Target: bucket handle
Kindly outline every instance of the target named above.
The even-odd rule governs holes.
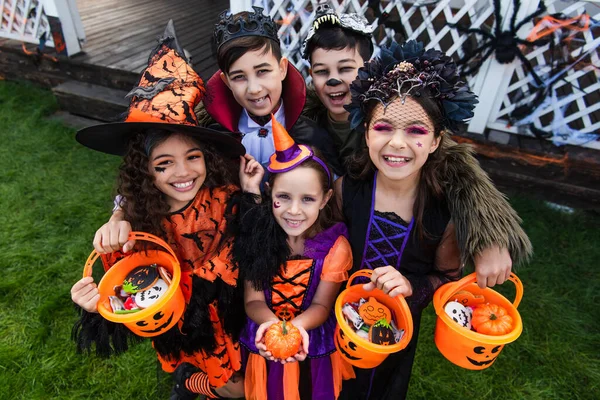
[[[129,233],[128,240],[142,240],[154,243],[166,249],[175,260],[179,260],[175,254],[170,246],[164,241],[158,237],[148,233],[142,232],[136,232],[134,231]],[[100,255],[96,250],[93,250],[89,256],[84,267],[83,273],[83,277],[87,277],[92,275],[92,267],[95,262]]]
[[[408,316],[412,315],[409,307],[403,295],[399,295],[392,298],[398,302],[403,313]],[[367,269],[363,269],[356,272],[352,274],[348,280],[348,283],[350,286],[353,280],[359,277],[366,277],[370,279],[372,275],[372,270]],[[408,325],[406,328],[410,330],[412,336],[413,325],[412,316],[408,320]],[[410,340],[410,337],[407,339]]]
[[[372,270],[364,269],[362,270],[360,270],[352,274],[348,280],[348,284],[351,285],[354,279],[358,278],[359,277],[365,277],[370,279],[372,275]]]
[[[474,272],[470,274],[455,282],[447,283],[442,286],[438,290],[442,291],[440,297],[440,298],[445,300],[441,303],[445,304],[449,299],[451,293],[455,293],[461,290],[468,285],[476,282],[476,273]],[[511,281],[515,284],[516,290],[515,298],[513,302],[513,305],[516,309],[520,303],[522,299],[523,293],[523,285],[519,278],[515,274],[511,272],[509,279]]]

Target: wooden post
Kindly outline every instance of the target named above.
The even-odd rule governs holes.
[[[56,17],[60,23],[53,26],[52,36],[55,42],[55,48],[60,55],[63,51],[70,56],[82,51],[80,40],[85,41],[85,36],[81,37],[80,34],[83,34],[83,28],[75,2],[72,0],[43,0],[44,13],[49,17]],[[62,32],[63,43],[56,43],[60,38]],[[64,44],[65,48],[61,48]],[[49,18],[52,25],[51,18]]]
[[[235,14],[239,12],[246,11],[251,11],[252,9],[252,0],[230,0],[230,9],[232,14]]]

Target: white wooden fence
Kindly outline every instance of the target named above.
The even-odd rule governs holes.
[[[40,41],[44,41],[44,45],[50,47],[56,47],[53,35],[60,35],[61,39],[57,53],[71,55],[81,52],[81,45],[85,40],[85,35],[76,4],[74,0],[0,0],[0,37],[12,39],[28,43],[40,44]]]

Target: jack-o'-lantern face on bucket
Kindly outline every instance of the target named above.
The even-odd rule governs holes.
[[[174,313],[172,312],[167,315],[165,315],[162,311],[158,311],[150,317],[144,320],[138,321],[134,324],[141,328],[146,328],[144,329],[139,329],[139,333],[146,334],[149,336],[155,336],[166,331],[170,326],[173,321]]]
[[[361,358],[357,351],[358,347],[356,343],[352,342],[349,337],[344,334],[343,330],[338,327],[337,332],[335,336],[336,341],[335,342],[337,348],[340,352],[344,358],[346,358],[349,362],[354,361],[361,360]]]
[[[500,351],[504,346],[503,345],[499,345],[489,349],[483,346],[477,346],[473,348],[473,354],[471,357],[467,356],[467,360],[472,364],[479,367],[483,366],[487,366],[495,361]]]

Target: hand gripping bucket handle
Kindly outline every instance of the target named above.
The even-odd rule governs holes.
[[[129,234],[128,240],[143,240],[154,243],[159,245],[169,252],[173,259],[177,260],[177,257],[169,245],[161,239],[151,234],[146,233],[142,232],[136,232],[134,231]],[[88,277],[92,275],[92,269],[93,265],[97,259],[101,255],[94,249],[89,256],[85,264],[83,272],[83,278]],[[179,282],[180,274],[180,269],[177,272],[177,283]],[[175,280],[175,275],[172,279]]]
[[[439,288],[434,294],[433,302],[437,318],[434,338],[439,351],[451,362],[466,369],[477,370],[488,368],[495,360],[505,345],[516,340],[520,336],[523,327],[521,318],[517,310],[523,295],[523,284],[515,274],[511,273],[509,280],[515,284],[516,290],[515,298],[512,302],[499,293],[490,288],[481,289],[476,284],[476,273],[473,273],[456,282],[447,283]],[[452,296],[462,290],[485,297],[486,302],[496,304],[506,309],[513,319],[513,325],[511,331],[502,335],[488,335],[469,330],[454,322],[446,313],[444,309],[447,302],[453,300]],[[476,348],[480,353],[474,353]]]
[[[372,270],[361,270],[354,273],[348,280],[348,286],[338,297],[335,304],[335,312],[338,323],[336,330],[336,346],[341,353],[342,357],[351,364],[360,368],[372,368],[380,364],[389,354],[397,352],[405,348],[411,340],[413,332],[413,323],[410,310],[403,296],[390,297],[378,288],[366,292],[362,287],[350,286],[355,278],[362,277],[371,278]],[[354,331],[345,321],[341,310],[344,303],[348,301],[357,301],[361,297],[368,297],[373,296],[390,308],[394,316],[399,329],[404,329],[404,334],[401,340],[397,343],[389,345],[379,345],[366,341],[357,335]],[[348,355],[350,342],[358,345],[358,349],[352,347],[353,353]]]
[[[98,303],[98,312],[105,318],[110,321],[125,324],[137,334],[141,336],[154,336],[154,333],[145,333],[136,327],[134,323],[150,317],[159,309],[168,308],[168,304],[174,304],[173,301],[183,304],[183,296],[179,285],[181,277],[181,271],[177,257],[169,245],[161,239],[153,235],[142,232],[131,232],[127,240],[142,240],[157,244],[165,249],[168,254],[162,252],[166,257],[171,258],[172,268],[172,280],[166,293],[157,300],[155,304],[148,308],[135,313],[125,314],[117,314],[113,313],[107,301],[103,301],[103,297],[113,287],[106,287],[105,280],[108,280],[109,275],[116,269],[123,268],[121,263],[131,256],[127,255],[108,270],[98,285],[102,297]],[[89,256],[85,264],[83,271],[83,277],[87,277],[92,275],[92,269],[93,265],[100,255],[94,249]],[[156,252],[159,250],[147,250],[148,253]],[[176,313],[180,316],[183,311],[181,310]],[[141,254],[147,253],[142,250]],[[171,325],[177,320],[175,318]]]
[[[379,348],[384,348],[383,350],[388,353],[391,351],[386,351],[391,347],[396,349],[390,352],[394,352],[405,348],[411,340],[413,332],[413,322],[411,313],[408,305],[404,297],[400,295],[393,298],[389,295],[385,294],[379,289],[377,288],[370,292],[377,291],[393,299],[400,309],[403,315],[406,316],[406,325],[404,328],[405,332],[401,340],[394,345],[389,346],[373,345]],[[372,270],[363,269],[352,274],[348,281],[350,286],[356,278],[365,277],[370,280],[372,275]],[[396,318],[401,318],[397,314]],[[341,301],[340,303],[340,310],[341,308]],[[398,349],[394,348],[398,347]]]
[[[469,285],[477,282],[476,273],[471,273],[458,281],[445,284],[438,289],[439,295],[438,297],[442,300],[443,304],[437,304],[435,308],[438,315],[443,311],[443,307],[450,298],[451,295],[463,289]],[[509,280],[515,284],[516,290],[515,298],[512,303],[515,308],[518,308],[523,296],[523,285],[519,278],[514,273],[510,273]]]

